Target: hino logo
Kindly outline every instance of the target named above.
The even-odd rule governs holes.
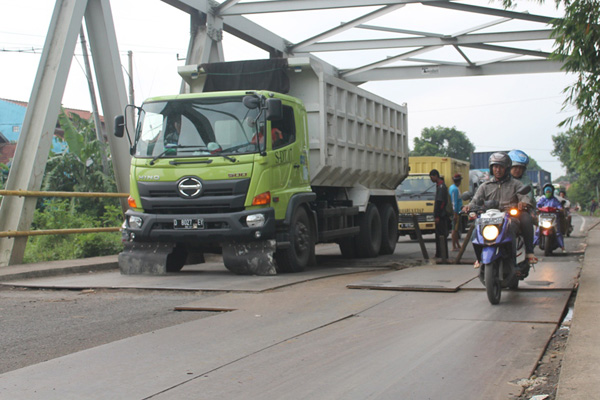
[[[201,182],[198,178],[192,177],[186,177],[179,182],[177,186],[180,196],[184,198],[196,198],[200,196],[203,186]]]

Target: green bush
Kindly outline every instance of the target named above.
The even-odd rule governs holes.
[[[24,263],[81,258],[116,254],[122,251],[121,232],[109,232],[101,233],[31,236],[28,241],[24,257]],[[75,202],[71,200],[54,200],[45,201],[42,207],[35,211],[32,228],[37,230],[79,228],[84,228],[120,226],[122,222],[122,215],[119,207],[114,205],[105,206],[104,213],[99,220],[92,216],[75,212]]]

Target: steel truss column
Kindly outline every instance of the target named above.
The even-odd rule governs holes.
[[[217,16],[200,12],[196,10],[190,13],[190,22],[191,28],[189,45],[185,63],[188,65],[195,65],[203,63],[216,62],[222,62],[225,60],[222,46],[223,30],[223,19]],[[189,92],[189,85],[182,80],[181,93],[185,93]]]
[[[40,190],[44,173],[71,63],[86,6],[88,0],[57,0],[54,10],[27,110],[6,186],[6,190]],[[14,231],[28,230],[32,221],[37,199],[29,197],[5,196],[0,207],[0,231],[16,230]],[[0,239],[0,267],[22,262],[26,244],[27,237]]]
[[[86,24],[97,83],[104,117],[115,177],[116,184],[118,192],[129,193],[129,172],[131,159],[128,140],[124,137],[119,139],[114,136],[114,126],[113,122],[116,115],[124,114],[124,109],[127,104],[127,93],[119,55],[116,35],[109,0],[88,0],[85,16]],[[127,210],[127,199],[120,199],[123,210]],[[133,123],[130,119],[127,126],[132,127]]]

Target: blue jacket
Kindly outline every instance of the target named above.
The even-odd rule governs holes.
[[[559,200],[554,197],[554,196],[549,199],[544,196],[544,197],[540,198],[537,203],[537,208],[546,207],[554,207],[558,209],[562,209],[563,208]]]

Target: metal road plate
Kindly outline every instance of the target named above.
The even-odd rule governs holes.
[[[544,261],[535,266],[535,269],[531,269],[528,277],[519,282],[519,288],[525,290],[570,290],[575,289],[581,269],[581,264],[577,261]],[[485,288],[478,278],[460,287],[464,289],[485,290]]]
[[[477,274],[472,265],[454,265],[444,264],[442,265],[428,265],[405,269],[384,274],[365,280],[350,284],[347,288],[356,289],[372,289],[387,290],[410,291],[443,291],[450,292],[457,291],[460,286],[475,278]]]

